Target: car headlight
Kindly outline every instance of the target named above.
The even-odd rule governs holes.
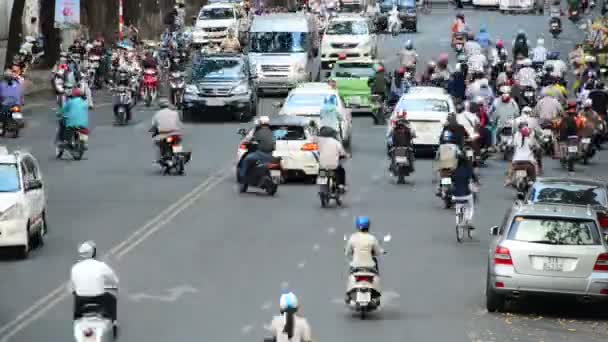
[[[232,93],[234,95],[241,95],[246,94],[249,92],[249,88],[247,84],[245,83],[243,83],[233,88]]]
[[[5,221],[18,219],[22,217],[23,217],[23,209],[21,205],[17,203],[10,207],[3,213],[0,216],[0,221]]]
[[[187,85],[185,89],[185,93],[192,94],[197,94],[198,90],[196,86],[192,85]]]
[[[306,72],[306,70],[304,66],[300,65],[293,65],[291,69],[294,74],[302,74]]]

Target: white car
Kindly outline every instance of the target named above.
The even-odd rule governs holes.
[[[273,156],[281,158],[281,167],[284,177],[295,175],[310,177],[316,179],[319,169],[317,144],[315,142],[315,130],[309,124],[309,120],[300,117],[290,116],[276,116],[271,118],[270,123],[270,127],[273,132],[276,143],[275,150]],[[240,143],[237,155],[237,173],[238,171],[238,163],[247,151],[246,143],[252,139],[255,130],[254,128],[247,131]]]
[[[405,112],[406,116],[417,136],[413,142],[417,150],[422,150],[429,149],[436,150],[439,145],[439,138],[445,123],[450,112],[455,112],[455,106],[449,94],[443,88],[429,87],[415,87],[401,97],[394,109],[388,127],[388,133],[394,125],[397,114],[401,112]]]
[[[195,46],[202,46],[211,43],[219,44],[227,35],[229,29],[232,29],[237,39],[239,32],[239,15],[236,5],[227,3],[218,3],[204,6],[200,11],[192,33],[192,41]]]
[[[331,65],[337,61],[341,54],[347,59],[356,58],[376,58],[378,49],[377,37],[373,23],[369,18],[360,16],[350,15],[341,15],[330,20],[324,33],[321,45],[321,55],[322,69],[327,70],[331,69]]]
[[[498,7],[499,5],[499,0],[472,0],[472,5],[478,7],[476,6],[485,7]]]
[[[345,146],[349,146],[352,139],[352,113],[345,105],[339,95],[337,90],[333,88],[326,83],[310,82],[312,83],[302,83],[297,87],[290,91],[285,101],[275,104],[282,107],[279,111],[278,115],[288,115],[304,117],[314,120],[316,124],[320,124],[320,113],[326,97],[335,96],[337,106],[337,110],[341,117],[341,126],[337,129],[340,139]]]
[[[0,247],[19,247],[20,256],[27,258],[32,249],[43,244],[44,236],[47,232],[46,207],[46,191],[38,162],[31,154],[23,152],[15,152],[11,153],[4,147],[0,147]]]

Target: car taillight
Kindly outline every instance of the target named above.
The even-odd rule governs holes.
[[[246,143],[242,143],[239,145],[239,149],[242,150],[247,150],[247,146]]]
[[[598,219],[599,223],[602,228],[608,228],[608,216],[607,216],[604,214],[598,214]]]
[[[278,163],[268,163],[267,166],[268,169],[272,169],[277,170],[275,169],[280,169],[280,164]]]
[[[509,249],[504,247],[498,246],[497,246],[495,250],[494,257],[494,264],[501,265],[513,265]]]
[[[87,328],[83,330],[83,334],[85,337],[89,337],[93,336],[94,332],[91,328]]]
[[[318,150],[318,148],[317,144],[313,143],[306,143],[308,144],[304,144],[301,148],[301,150],[306,151],[314,151]]]
[[[171,137],[168,137],[166,138],[166,142],[170,144],[171,143],[174,141],[174,138],[170,136]]]
[[[608,253],[603,253],[599,255],[597,259],[593,270],[596,271],[604,272],[608,272]]]
[[[369,283],[373,282],[373,276],[355,276],[356,283],[357,282],[369,282]]]
[[[22,109],[18,106],[15,106],[11,107],[10,111],[14,113],[22,111],[20,110]]]

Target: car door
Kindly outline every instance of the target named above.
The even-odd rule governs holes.
[[[43,208],[44,198],[44,192],[43,187],[39,189],[26,190],[25,193],[29,208],[29,217],[32,221],[36,221],[40,219]],[[24,175],[24,184],[27,184],[28,181],[35,180],[42,181],[37,164],[31,157],[25,156],[22,160],[22,166],[26,171]]]

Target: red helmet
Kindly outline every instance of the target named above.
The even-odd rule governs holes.
[[[404,75],[406,71],[407,70],[403,67],[400,67],[397,72],[400,75]]]
[[[529,137],[530,133],[530,129],[526,126],[520,129],[520,134],[521,132],[522,137],[525,137],[523,138]]]
[[[449,61],[449,55],[447,53],[444,53],[440,54],[438,59],[438,63],[448,63]]]
[[[508,103],[511,99],[510,95],[511,94],[505,93],[501,95],[501,99],[503,103]]]
[[[76,87],[77,88],[73,88],[71,94],[72,97],[80,97],[81,95],[81,93],[80,88]]]
[[[377,68],[376,72],[383,72],[385,70],[383,66],[381,65],[380,64]]]
[[[576,110],[577,105],[576,101],[568,101],[567,105],[567,109],[569,110],[573,109]]]
[[[397,120],[403,120],[407,118],[407,112],[405,111],[402,111],[398,112],[398,113],[396,117]]]
[[[504,47],[504,43],[503,41],[499,39],[499,40],[496,41],[496,48],[502,48]]]

